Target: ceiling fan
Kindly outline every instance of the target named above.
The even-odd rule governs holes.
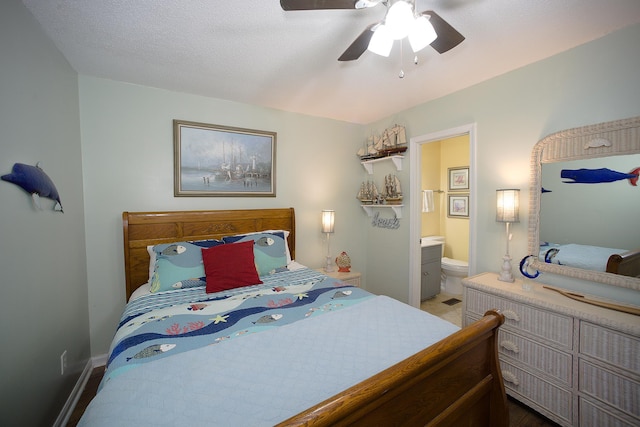
[[[415,14],[415,0],[398,0],[394,2],[390,0],[280,0],[281,8],[286,11],[301,10],[348,9],[360,9],[372,7],[382,4],[388,8],[383,20],[367,26],[337,60],[342,61],[350,61],[358,59],[367,49],[384,56],[388,56],[394,40],[408,37],[415,53],[428,44],[441,54],[446,52],[461,43],[466,38],[456,30],[436,13],[430,10]],[[406,30],[404,34],[392,35],[388,34],[389,21],[395,20],[396,16],[402,12],[395,12],[401,9],[407,16],[410,12],[411,25],[404,23],[400,27]],[[408,27],[421,28],[413,34],[408,34]]]

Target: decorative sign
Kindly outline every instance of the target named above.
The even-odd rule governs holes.
[[[393,218],[384,219],[379,217],[379,212],[376,212],[372,220],[372,226],[381,228],[394,229],[398,229],[400,225],[400,221],[395,214]]]

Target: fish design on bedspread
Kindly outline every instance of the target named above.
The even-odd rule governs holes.
[[[177,346],[174,344],[157,344],[148,347],[142,350],[136,354],[132,357],[134,359],[139,359],[151,357],[164,353],[171,350]],[[127,358],[127,361],[131,359],[131,358]]]
[[[591,184],[611,182],[622,180],[629,180],[629,183],[633,186],[637,186],[637,182],[640,174],[640,167],[634,169],[628,173],[623,173],[606,168],[594,169],[578,169],[574,170],[566,169],[561,170],[561,178],[568,179],[568,181],[563,181],[563,183],[573,184],[571,183]]]
[[[272,329],[308,318],[342,309],[373,297],[373,295],[361,289],[306,268],[299,270],[282,272],[260,278],[264,281],[262,285],[207,295],[204,287],[183,289],[146,295],[128,304],[121,320],[109,357],[101,388],[112,378],[138,365],[209,345],[223,345],[226,341],[250,334]],[[335,303],[336,298],[340,299],[340,304]]]

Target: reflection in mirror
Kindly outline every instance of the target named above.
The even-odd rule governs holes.
[[[640,290],[640,227],[637,214],[640,210],[640,182],[637,177],[640,164],[640,117],[561,131],[543,139],[534,147],[532,158],[532,174],[529,248],[532,258],[529,268],[596,282]]]
[[[640,154],[634,154],[561,162],[547,163],[542,165],[542,193],[540,207],[540,261],[605,272],[609,258],[616,253],[620,255],[640,249],[640,226],[638,222],[638,212],[640,212],[640,186],[638,186],[638,174],[640,170]],[[640,261],[638,265],[640,275]]]

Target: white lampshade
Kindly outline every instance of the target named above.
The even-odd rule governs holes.
[[[389,29],[391,36],[394,40],[398,40],[404,38],[408,35],[414,20],[413,8],[410,4],[403,0],[400,0],[393,4],[389,9],[385,19],[385,26]]]
[[[393,44],[393,40],[388,29],[386,25],[382,24],[377,27],[374,32],[368,46],[368,50],[380,56],[389,57]]]
[[[322,213],[322,232],[325,233],[332,233],[334,232],[334,228],[335,212],[334,210],[323,210]]]
[[[496,215],[496,222],[519,222],[519,189],[501,189],[496,191],[497,196]]]
[[[408,35],[409,42],[413,51],[414,52],[418,52],[434,41],[437,37],[435,30],[430,22],[428,17],[423,15],[417,18],[413,23],[410,31]]]

